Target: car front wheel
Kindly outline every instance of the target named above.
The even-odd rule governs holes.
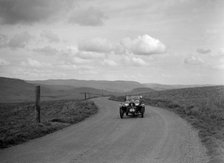
[[[120,118],[122,119],[124,115],[124,112],[122,108],[120,108]]]
[[[145,108],[143,106],[141,109],[141,118],[145,118],[144,117]]]

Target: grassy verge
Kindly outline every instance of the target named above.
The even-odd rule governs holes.
[[[210,156],[210,163],[222,163],[224,160],[224,87],[219,88],[215,89],[214,88],[210,89],[197,88],[174,90],[154,92],[147,95],[144,98],[143,96],[145,104],[164,108],[174,112],[179,115],[186,120],[195,128],[199,131],[199,136],[203,144],[206,146],[208,155]],[[113,96],[110,100],[124,101],[124,97],[117,97]]]
[[[33,103],[27,103],[5,104],[0,104],[0,148],[5,148],[14,145],[22,143],[35,138],[43,136],[47,134],[63,128],[83,120],[84,119],[97,112],[97,108],[92,101],[85,101],[63,100],[58,101],[47,101],[41,103],[41,123],[36,123],[35,118],[35,108]]]

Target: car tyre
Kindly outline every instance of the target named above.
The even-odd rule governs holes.
[[[144,117],[145,108],[143,106],[141,109],[141,118],[145,118]]]
[[[128,111],[126,111],[126,116],[128,116]]]
[[[123,119],[124,113],[123,109],[121,107],[120,109],[120,118]]]

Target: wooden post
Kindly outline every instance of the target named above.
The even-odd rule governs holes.
[[[40,86],[36,86],[36,104],[35,102],[36,110],[36,120],[39,124],[40,122]]]
[[[80,93],[84,95],[84,100],[88,99],[87,98],[87,92],[82,92]]]

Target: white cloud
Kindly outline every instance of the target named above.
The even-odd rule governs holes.
[[[123,64],[130,66],[146,66],[147,64],[142,58],[131,56],[133,55],[127,55],[129,56],[124,56],[122,59],[124,63]]]
[[[224,70],[224,64],[221,64],[213,67],[216,69]]]
[[[4,59],[0,58],[0,66],[5,66],[11,64],[9,62]]]
[[[79,66],[78,69],[78,73],[82,75],[88,75],[97,74],[98,72],[94,66],[86,65],[81,65],[83,66]]]
[[[49,46],[45,46],[45,47],[33,49],[34,52],[36,52],[47,55],[54,55],[59,53],[60,51],[57,49],[53,47]]]
[[[76,53],[75,56],[83,59],[101,59],[105,57],[105,55],[106,54],[97,52],[85,51],[80,51]]]
[[[135,54],[140,55],[149,55],[156,54],[165,53],[166,49],[165,45],[157,39],[154,38],[146,34],[147,35],[139,36],[135,39],[125,38],[122,42],[122,43],[127,49]]]
[[[53,43],[51,42],[60,42],[60,40],[57,34],[56,34],[51,31],[47,30],[48,31],[42,31],[40,35],[41,37],[46,38],[49,42]]]
[[[221,58],[221,59],[215,62],[213,68],[221,70],[224,70],[224,58]]]
[[[0,34],[0,48],[3,47],[7,46],[7,39],[6,35],[2,34]]]
[[[37,67],[42,67],[42,65],[39,61],[31,59],[27,59],[29,60],[27,61],[30,66]]]
[[[60,64],[62,65],[58,65],[58,67],[63,69],[70,70],[76,70],[77,68],[77,66],[73,64]]]
[[[126,38],[121,41],[117,43],[114,43],[104,38],[96,38],[86,42],[83,42],[83,43],[79,45],[79,49],[83,51],[89,51],[106,53],[119,54],[125,54],[132,53],[138,55],[151,55],[155,54],[164,53],[166,52],[166,48],[164,44],[157,39],[154,38],[148,35],[142,35],[144,36],[139,36],[135,39]]]
[[[186,64],[197,65],[205,63],[204,62],[204,60],[199,57],[193,56],[189,56],[191,57],[185,58],[184,63]]]
[[[13,49],[20,48],[24,48],[32,38],[34,36],[32,36],[27,32],[23,32],[18,34],[17,34],[12,38],[11,38],[7,44],[7,46]]]
[[[220,48],[217,54],[219,56],[224,56],[224,48]]]
[[[49,68],[53,66],[52,65],[48,63],[44,63],[36,60],[34,59],[28,58],[27,60],[22,62],[21,65],[26,67],[41,68],[47,68],[45,67]]]
[[[89,41],[85,41],[87,42],[82,43],[79,45],[79,49],[82,51],[86,51],[101,52],[108,52],[112,51],[114,47],[113,43],[112,43],[108,40],[104,38],[96,38]]]
[[[102,63],[104,65],[113,66],[117,66],[118,65],[115,61],[108,59],[104,59]]]
[[[133,57],[132,60],[135,65],[139,65],[142,66],[146,65],[146,63],[143,59],[135,57]]]
[[[88,64],[92,61],[90,60],[84,59],[77,57],[75,57],[71,59],[72,63],[79,64]]]

